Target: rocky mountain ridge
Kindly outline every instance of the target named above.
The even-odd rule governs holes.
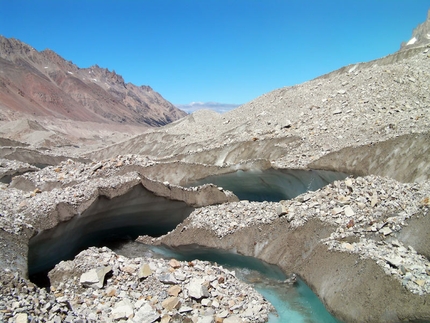
[[[411,39],[407,42],[402,43],[401,45],[401,49],[409,48],[426,45],[430,43],[430,9],[428,12],[426,21],[416,27],[413,31]]]
[[[131,83],[125,83],[122,76],[96,65],[89,68],[80,68],[71,62],[64,59],[53,51],[48,49],[39,52],[30,46],[16,39],[10,39],[0,36],[0,103],[2,119],[7,120],[16,118],[15,113],[33,116],[53,117],[63,119],[114,124],[121,124],[151,126],[159,126],[167,124],[186,115],[163,98],[148,86],[137,86]]]

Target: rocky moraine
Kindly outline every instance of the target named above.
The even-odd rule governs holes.
[[[124,257],[105,247],[87,247],[69,260],[60,262],[48,273],[49,287],[45,288],[29,280],[29,265],[31,240],[73,221],[103,218],[104,213],[112,215],[117,207],[134,215],[139,204],[126,199],[139,193],[140,207],[155,204],[150,224],[175,219],[173,215],[161,212],[174,203],[181,206],[186,217],[158,236],[142,235],[136,240],[154,245],[185,246],[194,244],[228,250],[276,264],[288,275],[295,274],[308,284],[334,316],[345,322],[405,322],[430,320],[430,147],[430,44],[425,35],[430,32],[430,14],[427,21],[413,32],[416,42],[404,46],[396,53],[371,62],[354,64],[302,84],[275,90],[224,114],[207,111],[198,111],[163,127],[151,129],[118,143],[92,133],[91,144],[99,149],[90,151],[62,138],[62,132],[40,128],[40,119],[26,122],[28,126],[13,138],[3,138],[0,150],[0,322],[218,322],[265,322],[273,308],[264,298],[248,285],[238,280],[234,272],[215,264],[197,260],[188,262],[157,259],[146,254],[139,257]],[[195,180],[236,171],[263,170],[271,169],[334,170],[349,175],[313,192],[307,192],[287,201],[259,202],[238,199],[234,193],[211,184],[188,187]],[[48,133],[59,145],[40,138]],[[96,229],[102,222],[87,222]]]

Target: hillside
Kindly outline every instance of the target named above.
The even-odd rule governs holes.
[[[16,39],[10,39],[0,36],[0,115],[2,120],[8,120],[16,118],[16,114],[33,116],[52,117],[77,121],[148,126],[162,126],[187,115],[182,111],[176,108],[148,86],[139,86],[129,83],[125,83],[123,77],[97,65],[87,68],[80,68],[71,62],[64,59],[53,51],[48,49],[39,52],[30,46]]]

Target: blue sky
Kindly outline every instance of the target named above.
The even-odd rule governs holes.
[[[115,71],[123,76],[126,82],[131,82],[137,85],[149,85],[173,104],[183,104],[195,101],[206,102],[245,103],[265,93],[280,87],[298,84],[346,65],[375,59],[397,51],[402,41],[408,41],[415,26],[424,21],[430,8],[430,0],[238,0],[64,0],[0,0],[0,35],[17,38],[39,50],[49,48],[81,67],[88,67],[95,64]]]

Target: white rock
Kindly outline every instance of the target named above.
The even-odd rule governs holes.
[[[203,284],[205,281],[205,279],[199,278],[193,278],[187,286],[188,293],[190,297],[197,299],[201,299],[203,297],[209,297],[209,294],[207,289]]]
[[[112,315],[115,320],[124,319],[126,319],[132,316],[134,312],[132,303],[127,299],[123,299],[123,300],[117,303],[112,311]]]
[[[347,205],[349,206],[347,206],[344,208],[344,212],[347,217],[352,217],[355,213],[351,207],[352,206]]]
[[[151,323],[157,320],[160,316],[155,309],[152,308],[150,304],[147,301],[135,314],[133,318],[133,322],[139,323],[144,322]]]
[[[80,282],[83,286],[88,287],[93,287],[102,288],[103,286],[105,276],[108,272],[112,270],[112,266],[108,266],[106,267],[100,267],[96,269],[92,269],[89,271],[82,274],[80,278]]]
[[[223,323],[243,323],[242,319],[239,316],[235,315],[231,315],[233,316],[228,317],[223,320]]]
[[[13,322],[18,323],[27,323],[28,321],[28,315],[25,313],[18,313],[15,317],[15,321]]]
[[[379,230],[379,232],[385,236],[391,234],[393,232],[390,228],[386,226]]]
[[[214,316],[212,315],[205,315],[207,316],[202,316],[198,317],[197,323],[213,323],[214,321]]]

